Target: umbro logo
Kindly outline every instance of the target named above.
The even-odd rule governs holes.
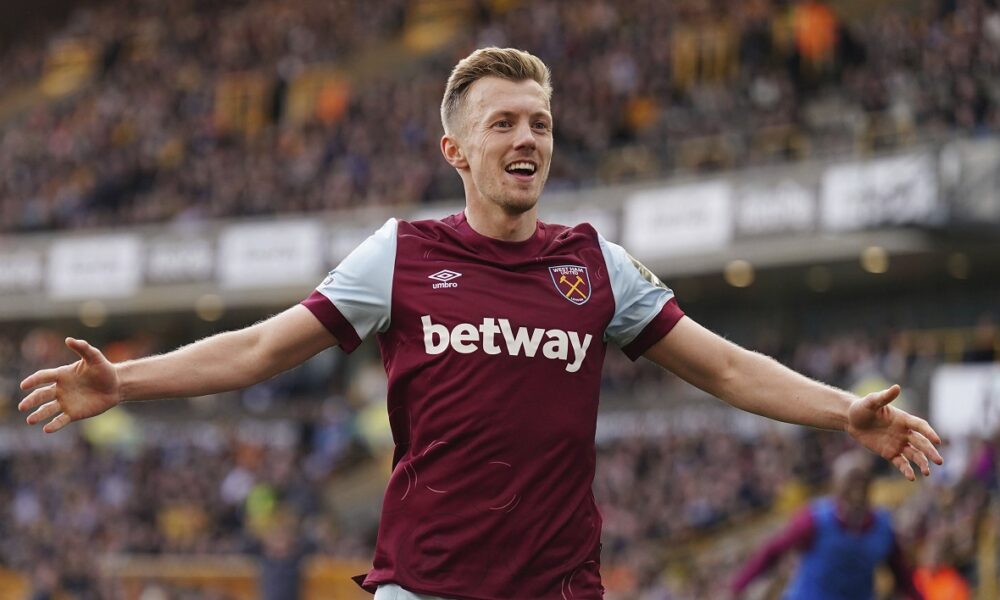
[[[446,269],[445,269],[428,276],[428,278],[438,281],[432,285],[432,289],[449,288],[454,288],[458,287],[458,284],[452,280],[462,276],[463,274]]]

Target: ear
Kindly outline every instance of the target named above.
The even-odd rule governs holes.
[[[441,151],[446,161],[455,168],[461,170],[468,168],[468,162],[459,144],[457,139],[447,134],[441,138]]]

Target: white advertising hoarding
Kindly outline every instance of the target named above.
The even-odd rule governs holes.
[[[815,227],[817,210],[815,193],[808,185],[787,177],[773,184],[751,183],[739,186],[736,193],[737,197],[736,231],[742,236],[751,236],[784,233],[798,233],[812,231]]]
[[[971,435],[988,435],[993,433],[1000,424],[1000,365],[990,364],[960,364],[942,366],[935,370],[931,383],[930,398],[930,421],[941,436],[955,438]]]
[[[50,296],[62,300],[131,296],[141,286],[142,262],[142,243],[137,235],[107,235],[82,238],[74,238],[55,241],[51,247],[47,272],[47,289]]]
[[[646,260],[669,256],[722,249],[731,241],[733,235],[732,188],[729,182],[717,181],[644,191],[633,194],[627,201],[624,208],[623,243],[627,250],[641,260]]]
[[[261,224],[233,225],[220,232],[218,273],[220,285],[230,288],[245,288],[318,283],[324,272],[320,225],[315,222],[298,221]]]
[[[150,243],[148,249],[147,270],[146,279],[152,283],[168,283],[184,281],[204,281],[212,279],[215,258],[211,240],[206,237],[183,239],[157,240]]]
[[[936,162],[930,154],[914,154],[881,159],[868,162],[856,162],[832,166],[824,172],[822,180],[822,202],[821,217],[823,228],[829,231],[856,231],[876,226],[916,224],[925,225],[933,224],[938,218]]]
[[[11,252],[0,252],[0,292],[13,291],[34,291],[41,287],[43,275],[42,260],[42,255],[39,251],[25,250],[18,250]]]

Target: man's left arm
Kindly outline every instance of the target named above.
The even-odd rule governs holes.
[[[862,398],[808,378],[759,353],[747,350],[711,332],[685,316],[661,339],[650,347],[643,355],[650,360],[673,372],[686,381],[740,409],[781,421],[825,429],[846,431],[866,448],[888,460],[910,480],[916,479],[911,462],[916,464],[924,475],[929,475],[929,460],[941,465],[943,461],[934,444],[940,444],[940,438],[927,422],[890,405],[901,390],[897,385]]]

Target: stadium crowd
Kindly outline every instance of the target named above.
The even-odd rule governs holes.
[[[36,587],[56,586],[80,598],[105,598],[114,582],[100,579],[100,559],[109,554],[258,554],[274,525],[292,523],[301,547],[312,553],[348,559],[369,559],[377,521],[373,498],[332,503],[329,495],[360,471],[376,479],[387,477],[385,431],[366,422],[385,411],[373,355],[348,370],[343,361],[322,355],[285,376],[242,393],[243,419],[232,419],[232,411],[209,413],[192,400],[186,415],[178,418],[177,401],[164,401],[129,411],[160,411],[77,425],[65,435],[46,437],[19,425],[17,381],[34,369],[63,361],[60,333],[39,326],[16,336],[0,336],[0,426],[4,430],[0,467],[0,566],[33,575]],[[674,551],[753,521],[757,516],[791,506],[824,489],[832,459],[852,445],[844,435],[775,426],[748,429],[727,425],[714,405],[690,420],[662,398],[680,390],[664,372],[610,351],[604,393],[611,406],[636,408],[645,429],[619,428],[599,436],[595,493],[605,519],[603,561],[608,597],[670,600],[721,597],[728,581],[719,574],[734,573],[746,553],[677,555]],[[998,496],[998,440],[980,440],[971,453],[967,470],[951,477],[936,477],[916,487],[896,514],[911,549],[947,544],[949,563],[971,582],[976,578],[975,546],[983,513]],[[879,337],[847,333],[796,345],[784,353],[791,364],[825,381],[854,388],[871,376],[891,377],[906,384],[908,395],[916,396],[925,370],[946,360],[934,344],[907,342],[918,333]],[[139,336],[105,344],[116,359],[162,349]],[[651,411],[636,398],[659,396],[659,410]],[[967,360],[990,360],[972,345]],[[213,598],[188,589],[185,598]],[[911,560],[923,560],[924,551],[912,552]],[[261,408],[261,397],[274,400]],[[658,419],[664,427],[648,427]]]
[[[995,81],[1000,65],[1000,12],[991,0],[952,0],[866,10],[862,20],[839,14],[820,0],[629,2],[542,0],[534,2],[481,2],[448,46],[398,69],[328,78],[311,92],[305,82],[316,69],[349,68],[352,58],[402,35],[415,2],[229,1],[130,2],[113,0],[77,10],[45,42],[23,39],[4,51],[0,91],[58,76],[54,64],[89,64],[93,74],[73,93],[37,103],[0,124],[0,231],[177,221],[382,204],[407,205],[460,196],[459,180],[437,156],[438,107],[447,69],[473,47],[487,44],[514,45],[534,51],[554,69],[557,151],[549,189],[667,174],[676,170],[730,167],[824,153],[875,149],[952,132],[995,131],[1000,122]]]

